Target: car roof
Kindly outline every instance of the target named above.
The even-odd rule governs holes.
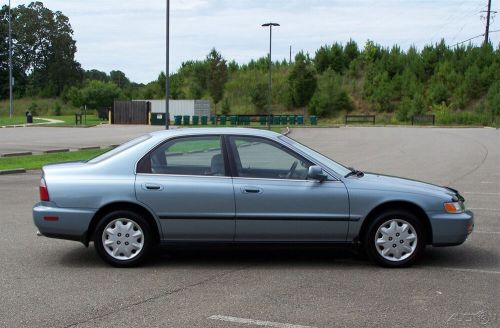
[[[238,135],[253,136],[270,137],[275,138],[281,134],[271,131],[262,129],[250,128],[230,128],[222,127],[220,128],[177,128],[152,132],[149,134],[153,137],[162,138],[168,137],[172,137],[184,135],[196,135],[219,134],[225,134]]]

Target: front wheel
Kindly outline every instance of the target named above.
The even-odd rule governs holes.
[[[108,214],[101,219],[96,228],[94,234],[94,244],[97,252],[104,261],[114,266],[121,267],[130,267],[138,265],[146,258],[149,253],[152,242],[152,237],[151,230],[147,221],[139,214],[129,211],[116,211]]]
[[[370,224],[364,239],[364,244],[366,251],[370,258],[380,265],[388,267],[399,267],[410,266],[419,258],[423,251],[425,246],[425,239],[421,222],[411,213],[404,211],[389,211],[381,214]]]

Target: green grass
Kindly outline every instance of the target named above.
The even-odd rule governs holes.
[[[25,124],[26,122],[26,117],[24,116],[14,116],[11,118],[7,117],[0,117],[0,126],[12,125]],[[34,123],[40,123],[44,122],[43,120],[33,119]]]
[[[109,148],[105,149],[85,150],[78,151],[47,154],[38,155],[20,156],[0,158],[0,170],[5,170],[18,168],[31,169],[39,169],[46,164],[59,162],[72,161],[87,160],[97,156],[109,150]]]
[[[73,115],[51,116],[44,116],[40,118],[46,118],[65,121],[63,122],[65,123],[60,123],[50,124],[50,126],[75,126],[75,116],[73,113]],[[93,114],[88,114],[86,117],[82,115],[82,126],[93,126],[98,125],[102,123],[108,123],[108,121],[103,121],[98,118],[97,115]]]

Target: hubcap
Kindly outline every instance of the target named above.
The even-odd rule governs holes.
[[[416,232],[412,225],[407,221],[400,219],[391,219],[382,224],[377,231],[374,242],[378,253],[385,259],[393,262],[401,261],[411,256],[414,252],[416,248],[418,239]]]
[[[105,228],[102,235],[102,243],[106,252],[115,259],[120,260],[129,260],[137,256],[144,246],[144,239],[143,232],[139,225],[133,220],[126,218],[120,218],[112,221]]]

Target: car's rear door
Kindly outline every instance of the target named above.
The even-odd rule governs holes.
[[[235,225],[235,211],[233,185],[231,177],[226,174],[226,155],[222,146],[221,135],[208,135],[206,136],[192,136],[180,137],[166,142],[155,149],[138,163],[135,188],[137,199],[153,210],[160,219],[164,240],[172,241],[187,240],[233,240]]]
[[[236,216],[236,224],[235,241],[345,241],[348,229],[349,211],[349,204],[347,190],[342,182],[334,179],[322,182],[307,179],[308,166],[314,164],[277,142],[263,138],[240,136],[230,136],[228,142],[232,154],[233,178],[235,194]]]

